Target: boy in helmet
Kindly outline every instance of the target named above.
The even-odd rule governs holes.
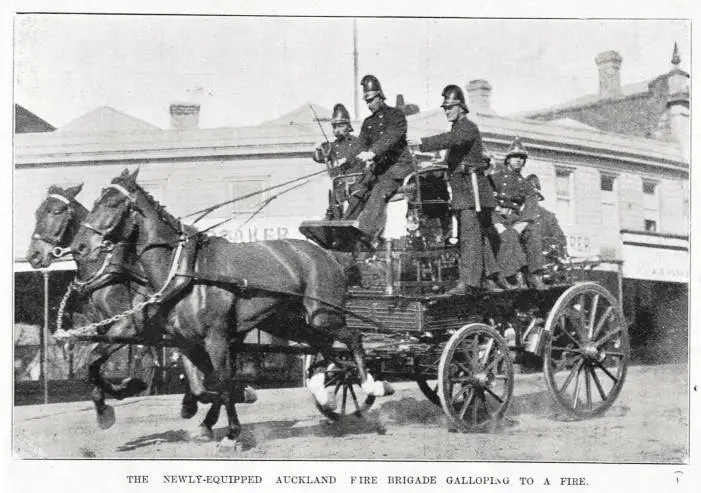
[[[469,294],[481,288],[484,271],[484,232],[491,224],[492,211],[495,205],[493,188],[484,173],[489,164],[484,158],[480,132],[476,124],[467,118],[468,109],[463,92],[458,85],[447,85],[442,92],[443,101],[442,105],[447,119],[451,124],[451,131],[428,137],[421,138],[419,143],[421,152],[430,152],[447,149],[445,161],[448,167],[449,179],[452,192],[451,205],[459,220],[459,239],[461,254],[459,266],[460,278],[458,284],[447,294]],[[473,188],[472,174],[476,174],[477,189]]]
[[[364,164],[355,157],[362,149],[358,137],[354,136],[349,113],[343,104],[338,103],[334,106],[331,121],[335,141],[322,143],[316,148],[312,157],[315,162],[328,164],[330,177],[333,179],[346,174],[363,172]],[[341,219],[343,215],[343,210],[350,192],[343,180],[337,180],[333,192],[329,198],[330,203],[326,215],[327,219]]]
[[[507,280],[514,279],[520,289],[524,287],[521,270],[525,264],[528,268],[530,286],[540,290],[545,288],[542,278],[542,270],[545,263],[543,256],[542,233],[538,227],[530,227],[537,217],[538,193],[522,175],[521,171],[529,154],[517,136],[505,155],[504,167],[490,177],[494,186],[497,204],[493,219],[499,242],[497,260],[501,273]],[[521,238],[525,244],[525,259],[520,244]]]
[[[412,171],[413,165],[412,158],[407,145],[407,121],[403,111],[385,104],[385,98],[379,81],[374,75],[365,75],[360,83],[363,88],[363,97],[372,114],[363,121],[359,137],[363,150],[356,157],[365,163],[366,173],[351,198],[344,218],[351,219],[358,219],[360,228],[371,240],[371,244],[376,248],[380,242],[380,236],[386,220],[386,206],[388,201],[402,184],[404,178]]]

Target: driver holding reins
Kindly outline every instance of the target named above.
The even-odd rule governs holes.
[[[349,113],[343,104],[338,103],[334,106],[331,119],[331,123],[335,140],[331,142],[323,142],[316,148],[312,157],[315,162],[328,164],[329,168],[329,174],[332,179],[349,174],[362,172],[364,168],[364,163],[356,159],[356,155],[362,150],[359,138],[352,134],[353,130]],[[343,218],[344,206],[352,189],[349,183],[344,183],[344,180],[337,180],[334,184],[334,189],[329,199],[330,203],[325,216],[330,220]]]

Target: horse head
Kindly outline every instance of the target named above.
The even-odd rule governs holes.
[[[180,223],[136,183],[138,169],[132,173],[126,170],[103,189],[102,193],[83,222],[71,245],[72,250],[76,258],[81,264],[95,268],[99,265],[106,252],[119,251],[122,264],[126,264],[130,255],[140,258],[145,250],[155,245],[160,246],[177,244],[181,233]]]
[[[46,197],[35,213],[36,221],[34,230],[26,257],[33,268],[47,268],[55,258],[58,258],[70,252],[68,248],[82,221],[87,214],[88,210],[74,199],[82,188],[82,184],[77,186],[64,189],[57,186],[51,186]]]

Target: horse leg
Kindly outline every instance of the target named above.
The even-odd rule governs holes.
[[[211,331],[205,339],[205,347],[214,369],[213,374],[215,387],[219,396],[227,411],[228,423],[228,428],[226,436],[220,446],[238,448],[237,441],[241,431],[241,427],[235,407],[236,400],[243,400],[243,389],[240,384],[233,382],[235,354],[230,349],[226,334]]]
[[[204,354],[200,355],[196,353],[183,351],[182,363],[188,382],[189,389],[185,394],[182,401],[181,416],[186,419],[188,419],[196,414],[197,410],[197,402],[207,403],[211,404],[210,408],[201,424],[197,433],[194,438],[199,441],[207,441],[213,438],[213,428],[219,418],[221,407],[223,403],[218,393],[209,391],[204,387],[205,375],[204,371],[193,363],[193,357],[195,361],[203,361]]]
[[[88,365],[88,380],[93,386],[90,396],[95,406],[97,416],[98,426],[102,429],[110,428],[115,422],[115,417],[113,408],[105,403],[105,393],[111,394],[114,389],[113,385],[103,379],[101,375],[101,367],[114,352],[122,347],[107,346],[97,345],[90,354],[91,361]]]
[[[373,377],[367,369],[364,349],[359,331],[345,327],[338,332],[338,339],[347,346],[351,352],[357,367],[359,377],[361,382],[361,386],[367,394],[379,397],[392,395],[394,391],[393,387],[386,381],[375,381]]]

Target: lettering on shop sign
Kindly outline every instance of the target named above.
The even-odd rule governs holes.
[[[216,235],[224,238],[232,242],[239,243],[284,239],[289,236],[289,230],[286,226],[268,227],[259,227],[252,225],[248,227],[238,228],[234,230],[223,229],[215,232]]]

